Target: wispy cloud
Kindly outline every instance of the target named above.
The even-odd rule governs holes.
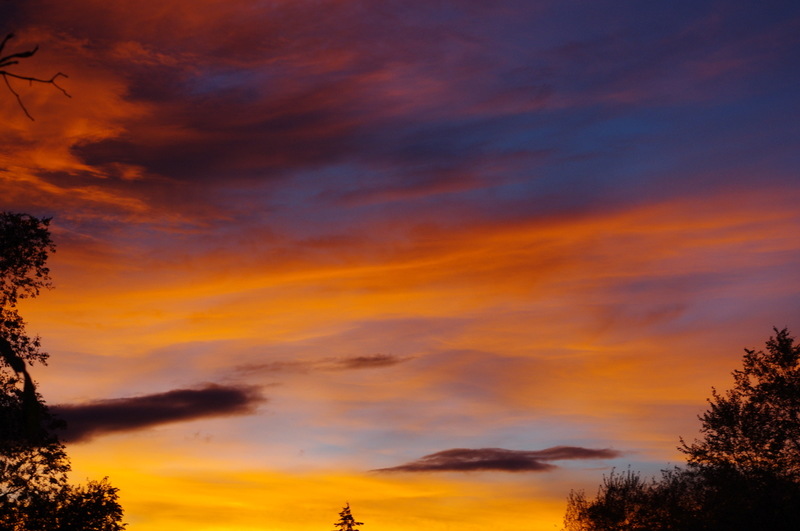
[[[191,389],[177,389],[161,393],[123,398],[99,400],[78,404],[63,404],[50,407],[53,413],[66,421],[67,427],[63,439],[68,442],[82,442],[106,433],[134,431],[162,424],[212,417],[251,414],[258,405],[266,401],[257,387],[245,386],[226,386],[209,384],[202,387]]]
[[[410,358],[402,358],[394,356],[381,354],[366,356],[359,356],[332,360],[332,368],[344,370],[379,368],[393,366],[408,360]]]
[[[318,360],[305,361],[305,360],[278,361],[263,363],[240,365],[236,370],[241,373],[277,373],[286,372],[301,373],[321,371],[334,371],[368,369],[391,367],[410,360],[412,358],[383,354],[335,358],[326,358]]]
[[[460,472],[483,471],[524,472],[539,472],[559,468],[550,461],[584,459],[610,459],[620,456],[620,452],[610,449],[593,449],[569,446],[557,446],[541,450],[528,451],[497,448],[466,449],[462,448],[450,449],[427,455],[414,461],[394,467],[378,469],[379,472],[438,472],[451,471]]]

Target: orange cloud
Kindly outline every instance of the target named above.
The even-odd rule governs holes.
[[[468,478],[382,478],[363,471],[402,464],[444,448],[614,448],[651,465],[676,458],[677,435],[689,435],[712,384],[723,389],[742,349],[796,312],[799,220],[797,210],[789,80],[780,73],[793,59],[794,22],[775,13],[752,19],[717,6],[698,6],[705,19],[641,6],[635,11],[560,10],[559,3],[522,7],[420,2],[375,6],[359,2],[250,2],[165,0],[157,5],[89,0],[66,3],[34,0],[14,7],[22,47],[40,43],[32,75],[64,71],[71,100],[45,87],[17,87],[36,120],[30,123],[11,98],[0,98],[2,207],[52,216],[58,250],[51,264],[57,287],[21,309],[52,355],[50,367],[33,369],[52,404],[157,396],[204,382],[231,390],[261,386],[269,402],[254,415],[209,419],[187,414],[141,431],[114,432],[74,448],[77,475],[112,476],[136,529],[308,529],[330,524],[345,500],[374,528],[553,529],[569,487],[594,487],[584,464],[572,461],[525,484],[481,472]]]

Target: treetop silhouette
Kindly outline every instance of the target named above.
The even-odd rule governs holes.
[[[679,449],[687,455],[689,465],[703,469],[730,468],[742,473],[770,473],[796,481],[800,479],[800,346],[795,344],[787,329],[776,330],[776,335],[766,342],[766,351],[745,350],[742,369],[733,371],[734,387],[723,394],[713,388],[708,410],[701,417],[703,438],[688,445],[682,438]]]
[[[336,527],[335,531],[360,531],[357,526],[363,525],[363,522],[356,522],[353,516],[348,502],[339,514],[340,518],[338,522],[334,523]]]
[[[26,214],[0,212],[0,303],[1,307],[15,306],[19,299],[37,296],[42,288],[48,288],[52,286],[49,269],[46,264],[49,255],[55,251],[55,246],[51,239],[49,231],[50,218],[36,218]]]
[[[700,417],[702,438],[689,444],[681,438],[680,450],[687,455],[688,467],[663,470],[659,479],[643,480],[638,473],[629,470],[624,475],[614,471],[604,478],[595,498],[589,500],[583,492],[569,492],[563,528],[567,531],[719,531],[745,530],[796,531],[800,527],[800,347],[786,329],[775,329],[775,336],[766,341],[766,351],[745,350],[741,369],[733,371],[734,387],[722,394],[713,388],[708,410]]]

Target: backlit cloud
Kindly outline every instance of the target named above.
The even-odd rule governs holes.
[[[357,369],[366,369],[386,367],[392,366],[402,362],[407,361],[407,358],[401,358],[394,356],[379,354],[368,356],[360,356],[336,360],[335,363],[338,367],[344,370]]]
[[[428,455],[411,462],[394,467],[378,469],[379,472],[461,472],[484,471],[523,472],[541,472],[559,468],[550,461],[585,459],[611,459],[621,456],[619,451],[608,449],[595,449],[567,446],[557,446],[541,450],[533,451],[511,450],[499,448],[489,448],[471,449],[459,448],[447,450]]]
[[[177,389],[161,393],[124,398],[100,400],[78,404],[63,404],[50,407],[53,413],[66,421],[67,425],[63,438],[66,442],[82,442],[106,433],[133,431],[163,424],[212,417],[251,414],[255,412],[256,407],[266,400],[255,387],[238,387],[210,384],[203,387],[190,389]]]
[[[290,360],[286,361],[275,361],[266,363],[242,365],[236,368],[237,372],[241,374],[295,372],[329,371],[348,370],[371,369],[390,367],[410,360],[410,358],[383,354],[370,355],[336,358],[327,358],[311,361]]]

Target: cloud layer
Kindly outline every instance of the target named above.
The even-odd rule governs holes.
[[[256,387],[239,387],[210,384],[199,388],[187,389],[177,389],[161,393],[124,398],[100,400],[79,404],[65,404],[55,405],[50,408],[54,414],[66,421],[67,426],[62,438],[67,442],[83,442],[103,434],[139,430],[163,424],[213,417],[252,414],[265,399]]]
[[[13,85],[36,120],[32,123],[0,82],[0,208],[50,217],[58,250],[51,263],[56,288],[25,307],[23,314],[51,354],[50,367],[33,369],[45,396],[72,424],[73,446],[75,468],[126,481],[126,509],[141,530],[236,526],[256,529],[268,520],[289,531],[329,522],[336,492],[370,503],[376,529],[553,530],[569,488],[593,488],[614,447],[628,449],[653,469],[682,458],[674,451],[679,434],[691,438],[711,385],[723,389],[743,347],[757,347],[775,325],[795,331],[800,298],[799,127],[800,2],[784,0],[542,1],[186,0],[29,0],[0,3],[0,24],[17,34],[12,49],[40,48],[21,73],[46,78],[61,70],[70,98],[47,86]],[[515,507],[531,510],[533,500],[548,500],[552,515],[510,512],[506,490],[524,483]],[[284,508],[327,482],[327,490],[302,514]],[[432,474],[437,470],[531,471],[529,475]],[[249,415],[264,400],[255,385],[269,386],[270,415]],[[256,462],[258,485],[232,471],[252,470]],[[287,500],[264,502],[262,492],[280,492]],[[385,461],[399,449],[414,462]],[[407,474],[363,474],[381,466]],[[83,397],[129,397],[81,404]],[[218,482],[208,470],[232,472]],[[195,387],[194,382],[222,382],[231,385]]]
[[[378,469],[379,472],[461,472],[484,471],[520,472],[539,472],[548,471],[559,468],[550,461],[585,459],[611,459],[621,456],[619,451],[608,449],[593,449],[569,446],[557,446],[541,450],[529,451],[494,448],[467,449],[459,448],[446,450],[427,455],[414,461],[394,467]]]

